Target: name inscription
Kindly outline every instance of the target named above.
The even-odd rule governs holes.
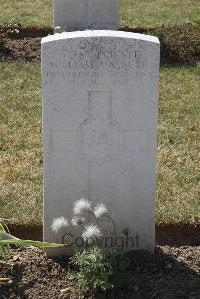
[[[127,46],[122,50],[117,44],[113,45],[97,44],[89,42],[91,43],[81,43],[73,47],[65,44],[59,47],[59,53],[55,58],[55,52],[48,56],[47,66],[44,79],[48,82],[58,79],[67,79],[71,83],[78,83],[76,82],[85,83],[85,80],[90,80],[91,83],[95,84],[95,80],[110,79],[112,84],[126,84],[127,80],[127,76],[130,71],[134,72],[139,72],[146,68],[145,58],[142,51],[133,47]]]

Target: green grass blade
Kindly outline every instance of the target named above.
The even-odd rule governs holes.
[[[5,232],[5,228],[4,227],[1,223],[0,221],[0,231],[1,231]]]
[[[5,219],[0,218],[0,231],[6,231],[4,232],[8,231],[6,232],[10,233],[9,229],[5,221],[3,220]]]
[[[8,245],[25,246],[32,246],[40,248],[57,247],[62,247],[65,245],[63,244],[51,243],[38,241],[26,240],[0,240],[0,246],[1,244]]]

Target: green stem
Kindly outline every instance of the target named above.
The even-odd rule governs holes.
[[[88,212],[89,213],[94,217],[99,228],[102,229],[97,218],[93,212],[89,210],[87,210]]]
[[[9,245],[2,245],[0,246],[3,256],[3,257],[6,263],[7,263],[10,256],[10,249]],[[6,231],[10,234],[8,227],[4,219],[0,218],[0,233],[1,231],[6,232]],[[3,238],[0,234],[0,241],[2,240],[3,242]]]
[[[1,244],[3,245],[0,244],[1,252],[2,250],[3,257],[6,263],[8,263],[8,262],[10,255],[10,249],[9,245],[5,245]],[[0,234],[0,242],[4,240],[3,239]]]
[[[5,249],[4,245],[0,245],[1,250],[3,255],[3,258],[6,264],[8,263],[8,256],[6,251],[6,247]]]
[[[106,217],[112,222],[114,230],[114,233],[115,243],[116,241],[117,236],[116,231],[116,226],[115,222],[112,217],[108,216],[110,215],[105,214],[104,216]]]

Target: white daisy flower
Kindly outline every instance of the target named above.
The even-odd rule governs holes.
[[[69,223],[67,219],[61,216],[62,217],[55,218],[52,223],[51,228],[53,232],[57,234],[57,233],[62,232],[66,232],[66,229],[69,225]]]
[[[74,214],[77,215],[81,214],[83,212],[91,209],[91,203],[86,199],[83,198],[75,202],[73,210]]]
[[[84,224],[85,220],[86,219],[82,217],[78,217],[76,216],[74,217],[73,217],[71,221],[72,225],[76,226],[80,226]]]
[[[83,240],[88,242],[88,244],[90,244],[96,239],[98,239],[102,237],[102,233],[99,228],[95,225],[91,225],[93,224],[90,225],[85,227],[85,230],[82,235],[83,239]]]
[[[104,215],[108,213],[108,209],[106,207],[103,203],[99,204],[94,208],[94,215],[98,218],[99,218]]]

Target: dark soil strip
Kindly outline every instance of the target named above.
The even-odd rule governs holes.
[[[174,224],[164,224],[156,226],[156,243],[162,246],[166,245],[177,246],[182,246],[186,245],[195,246],[200,245],[200,224],[195,225],[189,224],[180,224],[182,225]],[[40,224],[32,226],[30,225],[24,225],[16,224],[14,225],[10,225],[10,229],[12,234],[19,238],[23,239],[42,240],[42,232],[43,228]]]
[[[200,224],[195,225],[189,224],[179,224],[181,225],[175,224],[164,224],[156,226],[156,243],[163,246],[166,245],[173,245],[180,246],[189,245],[191,246],[200,245]]]
[[[23,239],[30,240],[42,241],[43,237],[43,225],[39,224],[31,225],[11,224],[10,226],[9,224],[9,229],[12,235],[13,235],[18,238]]]
[[[0,34],[3,35],[3,34],[8,36],[11,39],[22,39],[28,37],[36,38],[37,37],[44,37],[50,34],[53,34],[53,28],[49,27],[39,26],[23,26],[19,24],[8,24],[6,25],[0,25]]]
[[[160,27],[154,28],[150,27],[144,28],[137,28],[123,27],[119,29],[121,30],[145,34],[153,35],[159,38],[161,45],[161,63],[183,63],[196,64],[200,59],[200,25],[190,24],[189,23],[177,26]],[[27,26],[23,27],[19,24],[10,24],[6,25],[0,25],[0,61],[18,60],[23,61],[40,62],[41,46],[41,38],[50,34],[53,34],[53,29],[49,27],[31,26]]]

